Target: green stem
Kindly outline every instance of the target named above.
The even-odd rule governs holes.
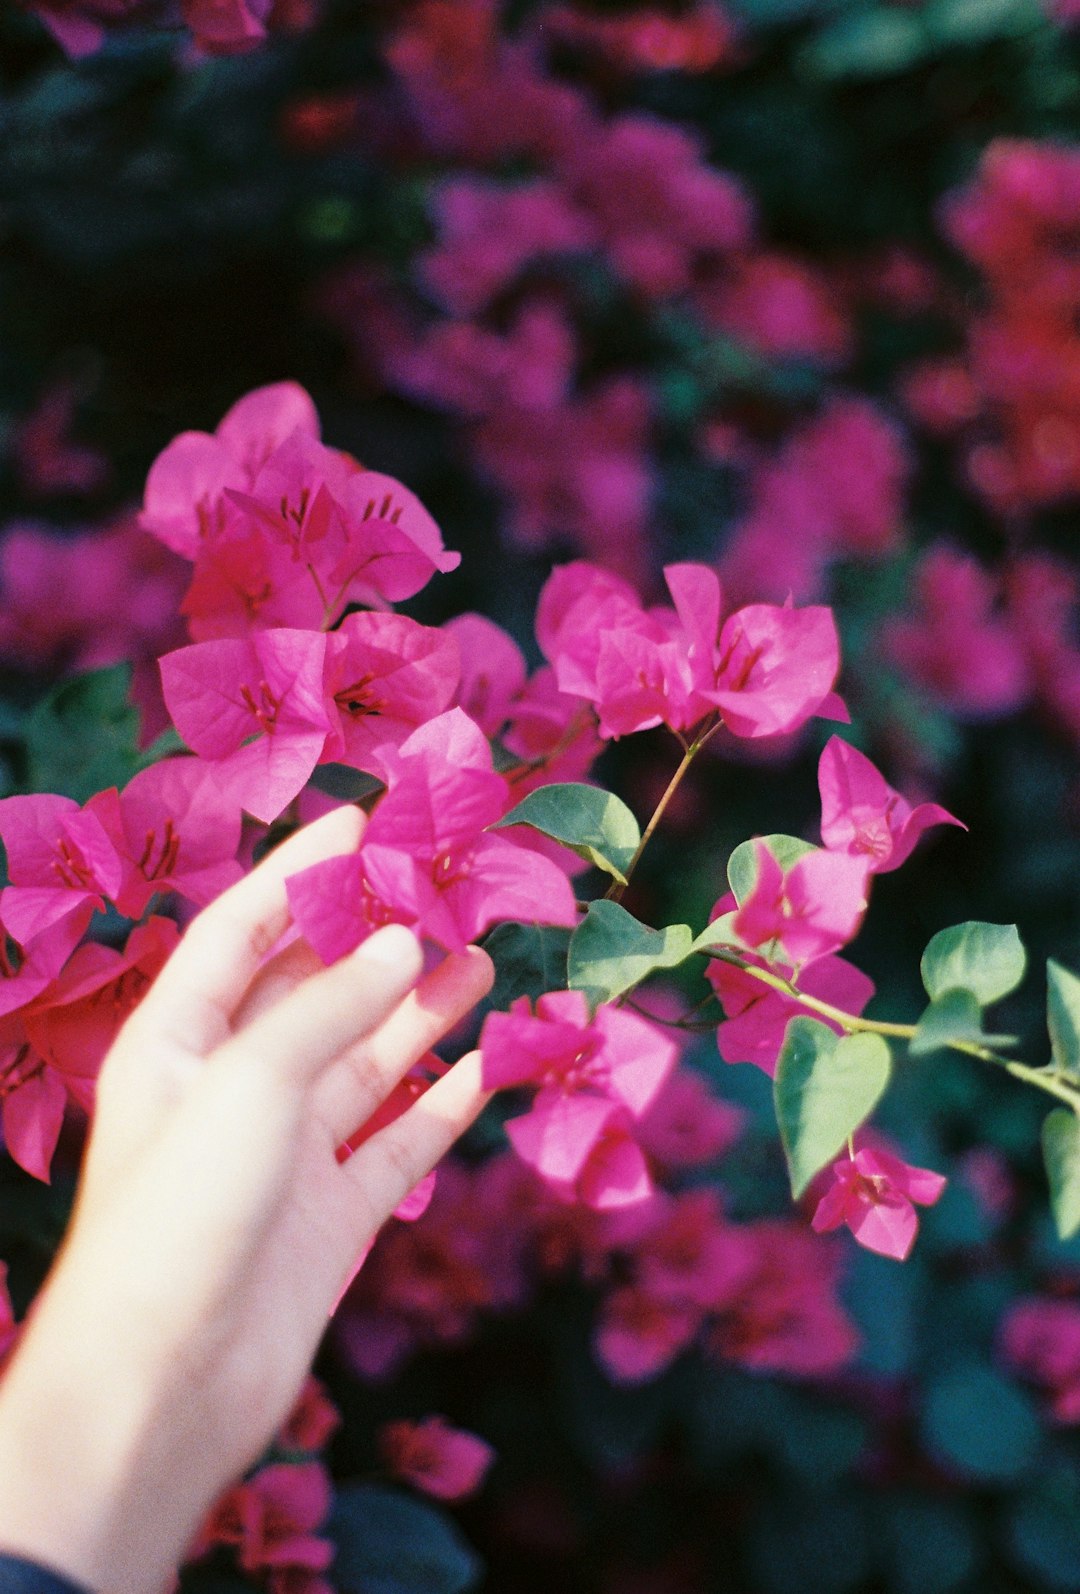
[[[918,1026],[865,1019],[802,992],[790,981],[772,971],[750,963],[732,949],[718,948],[704,954],[738,968],[759,982],[779,991],[808,1010],[837,1024],[848,1033],[862,1032],[907,1040],[914,1038]],[[1036,1068],[1004,1056],[974,1042],[955,1040],[942,1043],[949,1048],[1001,1068],[1013,1076],[1053,1096],[1080,1114],[1080,1089],[1064,1080],[1053,1070]]]
[[[718,727],[721,721],[717,720],[701,734],[684,746],[683,756],[650,818],[625,872],[623,882],[614,882],[605,894],[607,899],[616,901],[620,900],[651,838],[662,819],[666,810],[697,755]]]

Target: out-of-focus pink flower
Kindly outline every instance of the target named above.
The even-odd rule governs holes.
[[[1051,1411],[1058,1422],[1065,1424],[1080,1422],[1080,1306],[1076,1302],[1032,1295],[1012,1303],[1002,1324],[999,1339],[1001,1354],[1014,1367],[1044,1388],[1051,1398]]]
[[[750,511],[732,536],[722,558],[721,571],[730,594],[738,600],[766,597],[782,602],[790,594],[801,603],[821,595],[828,566],[839,559],[880,559],[895,551],[900,541],[903,516],[903,495],[911,464],[908,449],[897,426],[865,398],[845,395],[831,398],[811,422],[792,433],[777,454],[755,467],[749,477]]]
[[[840,1255],[806,1230],[789,1221],[764,1220],[743,1226],[742,1233],[753,1248],[754,1266],[749,1278],[716,1316],[708,1332],[706,1345],[717,1358],[760,1372],[773,1372],[809,1378],[833,1375],[850,1360],[858,1344],[856,1332],[836,1297]]]
[[[443,1418],[434,1415],[417,1422],[401,1420],[385,1424],[380,1431],[379,1444],[383,1457],[392,1475],[439,1499],[456,1500],[468,1497],[478,1490],[495,1457],[494,1448],[474,1434],[452,1426]]]
[[[177,610],[185,579],[184,565],[128,518],[98,530],[64,536],[29,524],[8,527],[0,544],[0,658],[21,669],[56,668],[81,671],[125,661],[148,661],[184,638]]]
[[[913,612],[890,621],[883,631],[882,647],[902,671],[956,715],[967,718],[991,718],[1011,712],[1025,703],[1032,687],[1025,654],[1006,616],[1000,612],[998,583],[974,559],[943,545],[924,554],[915,574]]]
[[[741,1109],[714,1096],[702,1075],[687,1067],[680,1067],[671,1073],[640,1122],[637,1134],[643,1150],[664,1168],[673,1170],[710,1163],[731,1148],[743,1130],[744,1115]]]
[[[331,1594],[331,1584],[322,1576],[335,1556],[333,1543],[318,1534],[329,1513],[331,1501],[330,1478],[321,1463],[309,1462],[301,1464],[274,1464],[263,1468],[227,1492],[215,1505],[200,1533],[193,1553],[201,1556],[217,1545],[232,1547],[242,1572],[263,1572],[272,1594]]]
[[[71,435],[79,402],[84,395],[79,384],[69,379],[60,379],[49,385],[39,398],[37,406],[17,427],[14,440],[14,456],[23,487],[29,495],[44,497],[54,494],[91,494],[104,485],[110,474],[109,462],[98,450],[75,442]]]
[[[323,1386],[315,1376],[309,1375],[286,1422],[279,1431],[276,1442],[280,1449],[313,1452],[322,1450],[341,1422],[341,1416],[329,1398]]]
[[[744,254],[731,273],[724,275],[700,297],[709,322],[771,358],[806,358],[834,367],[850,358],[853,343],[850,319],[838,301],[836,286],[805,260],[765,251]]]

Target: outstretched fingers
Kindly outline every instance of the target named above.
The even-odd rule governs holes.
[[[253,1063],[268,1077],[303,1091],[345,1049],[362,1040],[382,1025],[419,979],[424,958],[417,938],[406,927],[393,923],[377,931],[348,956],[310,976],[217,1049],[214,1061],[217,1068]]]
[[[328,1128],[333,1147],[338,1147],[369,1119],[411,1067],[433,1048],[490,990],[495,973],[490,959],[480,948],[472,947],[462,954],[450,954],[415,987],[374,1033],[344,1050],[318,1082],[313,1109]]]
[[[165,1041],[202,1056],[230,1036],[234,1016],[266,955],[291,922],[285,886],[286,878],[324,859],[351,852],[359,843],[365,818],[357,808],[344,805],[297,832],[265,858],[257,868],[214,901],[195,918],[133,1018],[140,1042]]]
[[[351,1237],[354,1253],[367,1243],[414,1186],[431,1170],[478,1115],[493,1093],[482,1088],[480,1051],[467,1053],[456,1065],[400,1117],[360,1146],[341,1166],[339,1177],[347,1188],[354,1231]]]

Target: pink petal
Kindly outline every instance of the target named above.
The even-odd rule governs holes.
[[[17,1163],[33,1176],[49,1183],[51,1159],[58,1140],[64,1117],[67,1095],[61,1080],[47,1067],[2,1099],[2,1122],[4,1139],[8,1152]]]

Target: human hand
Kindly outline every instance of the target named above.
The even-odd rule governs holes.
[[[164,1589],[203,1514],[220,1490],[256,1459],[291,1408],[344,1282],[380,1225],[483,1107],[478,1054],[465,1057],[404,1114],[339,1164],[335,1151],[379,1106],[397,1082],[491,987],[492,964],[479,948],[447,959],[421,980],[422,951],[409,930],[390,925],[329,969],[300,941],[268,957],[289,926],[286,877],[357,845],[364,821],[357,809],[341,807],[290,839],[197,917],[112,1049],[100,1076],[94,1127],[69,1235],[0,1390],[0,1547],[43,1561],[90,1588],[136,1594]]]

